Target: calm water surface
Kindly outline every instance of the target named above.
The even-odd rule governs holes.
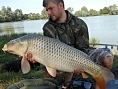
[[[113,44],[118,45],[118,15],[114,15],[110,16],[103,16],[87,17],[79,17],[82,19],[87,23],[89,30],[89,37],[91,38],[95,38],[99,40],[99,43],[108,44]],[[42,28],[45,23],[48,20],[35,20],[33,21],[26,21],[16,22],[4,23],[0,23],[0,35],[6,34],[19,33],[37,33],[42,32]]]

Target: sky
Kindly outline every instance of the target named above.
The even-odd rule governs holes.
[[[7,6],[11,7],[12,11],[15,11],[17,9],[21,9],[23,12],[23,14],[34,13],[41,13],[41,11],[43,8],[42,4],[43,0],[0,0],[0,11],[2,7],[3,6],[7,7]],[[65,9],[69,8],[67,7],[71,7],[75,10],[73,11],[77,11],[79,10],[84,6],[86,6],[88,10],[90,9],[99,10],[103,8],[103,7],[107,7],[111,5],[116,4],[118,7],[118,0],[64,0],[65,4]]]

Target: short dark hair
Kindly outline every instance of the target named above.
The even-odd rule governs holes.
[[[62,2],[64,8],[64,1],[62,0],[43,0],[43,7],[46,7],[46,5],[48,2],[52,2],[58,4],[61,2]]]

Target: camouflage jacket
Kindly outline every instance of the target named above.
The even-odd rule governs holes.
[[[85,22],[81,19],[74,16],[70,13],[67,11],[66,10],[67,18],[65,23],[59,23],[55,22],[50,19],[46,22],[43,28],[43,34],[46,36],[58,39],[63,42],[76,48],[85,52],[85,48],[86,50],[89,46],[89,41],[88,28]]]

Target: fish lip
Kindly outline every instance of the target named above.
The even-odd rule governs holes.
[[[4,52],[7,51],[8,51],[6,43],[2,49]]]

